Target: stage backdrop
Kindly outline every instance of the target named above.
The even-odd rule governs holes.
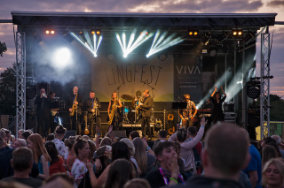
[[[119,92],[120,97],[121,96],[126,94],[134,97],[136,92],[139,91],[143,92],[146,88],[150,90],[150,95],[154,97],[154,102],[168,102],[173,101],[174,97],[174,76],[173,65],[174,63],[173,56],[156,56],[156,57],[148,59],[144,56],[136,54],[125,59],[111,55],[102,56],[92,62],[91,71],[92,88],[96,93],[98,98],[103,102],[110,101],[111,93],[115,91]]]

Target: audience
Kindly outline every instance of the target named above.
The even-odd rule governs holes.
[[[13,174],[13,170],[10,164],[10,161],[12,157],[12,152],[13,150],[9,147],[8,147],[7,143],[6,134],[4,129],[0,129],[0,169],[1,167],[0,174],[0,179],[10,176]]]
[[[64,161],[60,155],[59,156],[55,145],[53,142],[46,142],[45,146],[48,153],[51,159],[49,169],[49,175],[53,175],[53,174],[62,172],[66,172],[66,170],[64,166]]]

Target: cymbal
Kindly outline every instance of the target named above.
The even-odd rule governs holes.
[[[123,94],[125,95],[121,95],[121,98],[125,100],[133,100],[135,98],[127,94]]]

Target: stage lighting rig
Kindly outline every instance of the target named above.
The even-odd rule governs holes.
[[[232,36],[235,38],[242,38],[243,36],[243,30],[237,29],[236,30],[232,30]]]
[[[195,30],[189,30],[188,33],[189,36],[192,37],[198,37],[199,35],[199,31]]]
[[[44,35],[50,35],[48,36],[52,35],[55,35],[55,30],[53,29],[46,29],[44,33],[46,34]]]
[[[5,43],[3,41],[3,44],[0,40],[0,56],[3,56],[3,53],[7,51],[7,48]]]

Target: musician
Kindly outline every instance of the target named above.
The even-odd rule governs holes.
[[[121,112],[122,104],[120,100],[117,95],[117,92],[113,92],[112,95],[111,100],[109,102],[108,109],[109,123],[111,126],[112,130],[117,130],[119,129],[119,125],[121,121]]]
[[[190,100],[191,98],[192,97],[188,94],[185,94],[184,97],[185,101],[187,104],[186,109],[181,110],[181,112],[179,112],[179,115],[181,119],[181,126],[184,128],[186,128],[193,125],[193,121],[196,115],[197,111],[196,107],[194,102]]]
[[[211,95],[210,99],[213,105],[212,116],[212,121],[214,125],[217,121],[224,121],[224,115],[222,107],[222,105],[226,98],[226,93],[224,91],[222,85],[221,87],[221,91],[223,95],[223,97],[220,92],[217,91],[217,87],[215,87],[215,89]]]
[[[60,106],[59,104],[58,97],[56,97],[56,93],[52,91],[49,93],[49,97],[48,100],[49,98],[50,114],[50,132],[53,132],[55,129],[58,124],[59,126],[59,123],[56,118],[58,116],[59,110],[59,106]]]
[[[150,96],[149,91],[147,88],[143,93],[143,95],[142,104],[141,102],[138,106],[140,110],[141,108],[142,114],[142,125],[141,123],[142,130],[144,137],[147,134],[151,136],[152,136],[152,134],[150,128],[150,123],[151,109],[153,105],[153,98]]]
[[[94,91],[90,91],[89,94],[89,98],[86,103],[87,109],[87,121],[90,126],[89,125],[90,129],[91,136],[95,136],[95,134],[100,127],[100,113],[99,111],[100,103],[98,99],[97,97],[96,99],[95,93]],[[95,125],[96,123],[96,127]]]
[[[35,102],[36,108],[37,122],[37,126],[36,131],[45,137],[48,133],[48,129],[50,122],[50,112],[49,101],[46,92],[45,88],[41,88],[40,90],[40,94],[36,97]]]
[[[80,96],[78,92],[78,86],[74,86],[73,89],[73,93],[71,97],[71,100],[69,100],[69,109],[70,117],[71,129],[76,128],[77,130],[77,134],[81,135],[81,116],[82,112],[81,109],[81,100]]]

